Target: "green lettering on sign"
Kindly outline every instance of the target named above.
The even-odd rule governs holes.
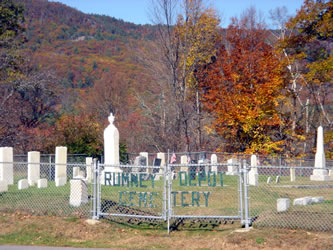
[[[205,206],[208,207],[208,198],[210,194],[210,192],[203,192],[205,199]]]
[[[216,185],[216,176],[215,172],[208,171],[208,186],[210,186],[215,187]],[[213,172],[213,183],[211,183],[211,175]]]
[[[181,193],[181,205],[182,207],[186,207],[190,205],[186,203],[185,204],[185,199],[184,194],[188,194],[190,192],[184,191],[182,192]]]
[[[113,174],[113,186],[120,186],[120,173],[114,173]],[[118,181],[116,182],[115,178],[116,174],[118,174]]]
[[[195,181],[196,177],[196,172],[194,171],[190,171],[189,174],[189,186],[196,186],[196,183],[192,183],[192,181]]]
[[[104,185],[111,185],[111,181],[112,175],[111,177],[111,172],[105,172],[104,175]]]
[[[140,187],[142,188],[146,188],[147,186],[142,184],[143,180],[144,181],[143,177],[144,177],[148,174],[143,173],[138,175],[140,176],[139,180],[140,178]]]
[[[127,187],[129,187],[129,177],[128,173],[124,174],[126,173],[122,173],[122,184],[123,186],[127,184]]]
[[[138,179],[137,174],[131,174],[131,187],[133,187],[133,182],[135,185],[135,187],[138,187]]]
[[[126,191],[120,191],[119,194],[119,204],[123,206],[126,206],[126,202],[124,201],[123,203],[122,198],[123,194],[126,194]]]
[[[129,192],[129,206],[136,206],[133,202],[132,204],[133,197],[134,199],[133,195],[136,195],[136,192]]]
[[[197,205],[195,206],[199,207],[199,202],[200,196],[199,192],[192,192],[192,206],[194,206],[194,202],[196,202]]]
[[[147,208],[147,192],[140,192],[139,195],[139,206],[142,207],[142,201],[145,208],[146,206]]]
[[[206,175],[205,171],[203,171],[199,172],[198,176],[199,174],[198,180],[199,178],[199,186],[201,186],[201,181],[205,181],[206,179]]]
[[[176,196],[178,192],[177,191],[174,191],[170,193],[173,195],[173,206],[176,206]]]
[[[157,193],[155,192],[151,192],[149,196],[149,207],[154,208],[157,206],[153,204],[152,203],[153,199],[154,201],[153,196],[157,196]]]

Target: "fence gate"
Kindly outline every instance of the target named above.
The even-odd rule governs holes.
[[[166,220],[166,183],[161,167],[151,166],[117,165],[107,165],[95,163],[94,186],[94,196],[93,215],[94,218],[106,217],[124,217],[131,218],[134,220],[143,220],[147,221],[156,220]]]
[[[148,221],[155,220],[168,221],[168,232],[170,228],[170,221],[175,220],[182,221],[188,219],[230,221],[237,220],[244,224],[247,228],[249,224],[248,216],[247,193],[247,170],[242,168],[241,164],[222,163],[210,164],[167,164],[165,168],[153,166],[117,165],[106,165],[95,162],[94,173],[93,204],[92,210],[93,218],[97,219],[101,217],[122,217]]]

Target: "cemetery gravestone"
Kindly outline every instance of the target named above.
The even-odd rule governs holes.
[[[69,202],[71,206],[78,207],[87,203],[88,201],[88,189],[86,183],[82,180],[71,180],[70,183],[70,200]]]
[[[228,165],[228,172],[227,170],[226,175],[238,175],[238,166],[236,165]],[[232,159],[228,159],[228,163],[231,164],[235,164],[239,163],[237,161],[237,159],[233,158]]]
[[[8,190],[8,185],[6,180],[0,180],[0,193],[3,192],[7,192]]]
[[[55,164],[55,180],[59,187],[60,186],[65,185],[67,181],[67,147],[63,147],[59,146],[60,147],[56,147]],[[63,180],[58,180],[61,179]]]
[[[328,171],[324,168],[326,168],[326,163],[324,149],[323,129],[322,126],[318,126],[317,137],[317,144],[315,158],[315,168],[313,171],[313,175],[310,176],[310,180],[313,181],[328,181],[330,180],[330,176],[328,175]]]
[[[279,198],[281,199],[277,199],[277,212],[283,212],[288,210],[290,206],[290,199],[286,198]]]
[[[29,187],[29,184],[27,179],[22,179],[18,181],[18,188],[19,190],[26,189]]]
[[[30,186],[37,184],[37,182],[40,178],[40,152],[34,151],[30,151],[32,152],[28,152],[28,182]]]
[[[259,180],[257,166],[257,160],[256,155],[252,155],[251,158],[251,170],[249,172],[248,177],[248,181],[249,185],[258,186]]]
[[[271,177],[268,177],[267,180],[267,184],[270,184],[271,182]]]
[[[86,181],[87,183],[91,183],[93,178],[93,171],[92,173],[93,167],[93,158],[91,157],[86,157]]]
[[[46,179],[39,179],[37,182],[37,187],[40,188],[47,188],[48,184],[48,180]]]
[[[78,167],[73,167],[73,178],[77,178],[75,177],[79,176],[79,174],[80,168]]]
[[[217,173],[218,169],[219,168],[215,165],[212,164],[216,164],[218,163],[217,159],[217,155],[216,154],[212,154],[211,157],[211,165],[212,163],[211,171]]]
[[[296,169],[294,168],[290,168],[290,180],[291,182],[295,182],[296,180]]]
[[[13,171],[13,148],[11,147],[0,147],[0,181],[6,181],[7,185],[11,185],[14,184]]]
[[[114,117],[112,112],[108,118],[110,124],[108,126],[104,131],[104,164],[107,165],[119,165],[119,134],[118,130],[113,123],[114,121]]]
[[[184,165],[188,164],[188,160],[187,155],[182,155],[181,158],[181,164],[185,164]],[[183,165],[180,169],[181,172],[186,172],[188,171],[188,167],[184,166]]]
[[[112,113],[111,112],[108,118],[110,124],[105,128],[104,133],[104,162],[105,166],[101,176],[101,183],[105,184],[105,172],[108,172],[114,175],[117,173],[121,173],[124,172],[120,169],[119,164],[120,164],[119,157],[119,132],[118,130],[113,123],[114,123],[114,117]],[[111,177],[111,181],[112,185],[116,184],[116,183],[112,183],[113,179],[117,182],[118,178],[112,178]]]

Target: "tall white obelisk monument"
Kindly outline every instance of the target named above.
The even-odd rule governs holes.
[[[326,163],[324,149],[323,126],[319,126],[318,128],[317,135],[317,143],[315,159],[315,168],[313,171],[313,175],[310,176],[310,180],[315,181],[329,181],[330,177],[326,168]]]
[[[108,118],[110,124],[105,128],[104,133],[104,164],[107,165],[119,165],[119,134],[118,129],[114,126],[113,121],[114,123],[114,117],[112,112]]]
[[[110,123],[106,129],[105,127],[104,134],[104,166],[105,164],[104,170],[102,174],[102,178],[101,182],[104,184],[108,185],[108,183],[112,185],[114,184],[113,182],[117,183],[118,178],[118,174],[115,173],[121,173],[122,171],[119,167],[119,134],[118,129],[114,126],[113,121],[114,123],[114,117],[112,112],[108,118],[108,119]],[[106,183],[105,179],[110,179],[110,183],[108,180]]]

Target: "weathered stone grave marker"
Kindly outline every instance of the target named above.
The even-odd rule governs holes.
[[[34,151],[30,151],[32,152],[28,152],[28,180],[29,186],[31,186],[35,185],[40,178],[40,152]]]

